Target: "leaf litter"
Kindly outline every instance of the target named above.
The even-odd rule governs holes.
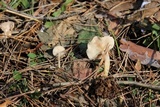
[[[140,46],[137,45],[129,41],[127,41],[123,39],[121,41],[122,44],[120,45],[120,49],[125,52],[128,53],[130,58],[135,61],[137,60],[138,62],[138,59],[141,63],[141,64],[153,66],[159,68],[160,66],[160,64],[158,62],[160,58],[159,59],[160,53],[159,51],[155,51],[152,49],[147,48]]]
[[[32,106],[41,107],[45,106],[50,107],[58,107],[62,106],[66,107],[70,106],[77,107],[95,107],[108,106],[112,107],[121,106],[129,106],[133,107],[140,106],[149,106],[147,105],[159,106],[159,92],[160,88],[159,83],[160,79],[159,74],[159,48],[159,36],[160,32],[159,17],[160,13],[159,2],[158,0],[147,1],[131,0],[122,1],[124,0],[87,0],[59,0],[43,1],[43,0],[31,2],[26,0],[15,3],[14,1],[2,1],[0,13],[0,64],[0,104],[5,107],[10,106],[19,106],[28,107]],[[89,59],[87,47],[90,43],[93,46],[93,49],[102,48],[101,59]],[[65,56],[57,58],[58,57],[53,55],[53,49],[58,46],[62,46],[65,51]],[[107,38],[107,35],[113,39],[115,45],[112,50],[104,49],[108,46],[99,46],[102,45],[108,44],[106,39],[101,41],[102,38]],[[91,43],[94,38],[98,38],[98,46]],[[102,76],[106,68],[107,67],[108,71],[107,76]],[[104,52],[107,57],[103,57]],[[11,101],[13,103],[7,103],[7,101]],[[99,51],[91,52],[93,54]],[[102,61],[106,59],[109,61]]]

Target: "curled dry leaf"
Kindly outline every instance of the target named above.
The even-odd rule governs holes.
[[[146,65],[154,66],[155,67],[160,68],[160,63],[159,65],[160,57],[160,52],[158,51],[157,51],[147,48],[137,45],[134,43],[130,41],[126,41],[125,39],[121,39],[120,42],[121,42],[120,49],[121,51],[125,52],[130,56],[128,57],[134,61],[140,60],[141,64]]]
[[[11,36],[12,35],[12,31],[14,27],[14,22],[10,21],[2,23],[0,25],[1,30],[3,31],[5,36]]]
[[[141,63],[139,59],[138,59],[135,65],[135,69],[138,71],[142,70],[141,69]]]

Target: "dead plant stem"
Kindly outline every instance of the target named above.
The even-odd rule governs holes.
[[[120,85],[129,85],[138,86],[151,89],[155,90],[160,91],[160,86],[158,86],[147,84],[137,82],[133,81],[118,81],[116,82]]]
[[[23,95],[31,94],[37,91],[38,90],[33,90],[31,91],[27,91],[29,92],[22,93],[15,95],[5,98],[0,99],[0,102],[4,101],[8,99],[12,99],[18,97],[25,96]]]
[[[77,15],[83,12],[69,13],[71,14],[64,14],[57,17],[35,17],[31,15],[27,14],[26,13],[17,11],[8,7],[7,7],[5,11],[6,12],[14,14],[22,17],[27,18],[31,20],[34,20],[38,22],[42,22],[39,20],[52,20],[53,21],[58,20],[65,19],[69,17]]]

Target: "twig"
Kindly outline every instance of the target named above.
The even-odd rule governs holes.
[[[18,97],[25,96],[23,95],[31,94],[35,92],[40,91],[40,89],[36,89],[38,90],[27,91],[29,92],[22,93],[8,97],[0,99],[0,102],[4,101],[8,99],[12,99]]]
[[[138,86],[151,89],[155,90],[160,91],[160,86],[158,86],[147,84],[137,82],[131,81],[118,81],[116,82],[120,85],[127,85]]]
[[[52,20],[52,21],[65,19],[69,17],[77,15],[83,12],[77,12],[68,14],[64,14],[57,17],[35,17],[31,15],[27,14],[23,12],[17,11],[11,8],[7,7],[6,8],[5,12],[11,13],[22,17],[27,18],[31,20],[36,20],[34,21],[40,22],[40,20]]]
[[[23,12],[17,11],[8,7],[7,6],[5,12],[11,13],[19,16],[33,20],[38,21],[36,22],[40,22],[40,20],[39,20],[35,17],[30,15]]]
[[[55,83],[51,86],[56,87],[60,87],[64,86],[77,85],[82,84],[81,80],[80,82],[65,82],[59,83]]]
[[[112,76],[115,78],[120,78],[127,77],[131,77],[135,78],[136,76],[136,74],[123,74],[117,73]]]
[[[82,13],[84,12],[74,12],[76,13],[64,14],[57,17],[36,17],[37,19],[44,20],[52,20],[52,21],[65,19],[69,17],[71,17]]]

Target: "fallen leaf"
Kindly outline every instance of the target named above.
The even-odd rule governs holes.
[[[0,13],[0,18],[1,20],[4,16],[4,14]]]
[[[50,0],[54,3],[61,3],[63,1],[61,0]]]
[[[149,17],[154,14],[158,11],[159,11],[159,6],[158,8],[159,3],[157,2],[152,2],[146,5],[145,6],[145,10],[144,10],[142,15],[144,15],[141,17],[146,18],[144,17]]]
[[[135,65],[135,69],[138,71],[142,70],[141,69],[141,63],[139,59],[138,59]]]
[[[38,36],[40,39],[42,43],[47,44],[50,46],[54,47],[57,44],[61,44],[62,46],[66,46],[71,44],[75,42],[75,39],[73,39],[77,36],[73,34],[75,33],[75,31],[72,25],[72,24],[77,23],[78,19],[77,21],[77,16],[73,16],[73,17],[68,18],[62,21],[61,22],[54,25],[48,28],[46,32],[38,32]]]
[[[0,103],[0,107],[8,107],[9,104],[11,104],[11,101],[9,100],[7,100],[1,104]]]
[[[116,17],[123,17],[125,13],[125,12],[129,12],[127,11],[134,8],[133,5],[134,2],[132,1],[123,1],[119,3],[113,7],[109,10],[109,14],[110,14]]]
[[[160,11],[156,12],[154,16],[157,21],[160,21]]]
[[[72,68],[73,69],[73,73],[74,77],[80,80],[83,80],[84,79],[92,73],[92,69],[88,67],[90,66],[89,63],[84,60],[77,60],[75,61],[74,62]]]
[[[116,21],[109,21],[108,28],[109,31],[114,31],[117,26],[118,26],[118,20],[114,20]]]
[[[114,2],[109,0],[105,0],[107,1],[105,2],[104,3],[107,9],[110,9],[115,6],[121,2],[121,0],[115,0]]]
[[[158,1],[152,1],[152,2],[145,5],[144,8],[143,8],[140,10],[135,11],[134,13],[128,16],[127,15],[127,19],[131,21],[136,21],[134,20],[138,21],[147,17],[149,17],[153,15],[157,12],[158,12],[160,8],[158,6],[159,2],[158,4]]]
[[[141,64],[146,65],[154,66],[155,67],[160,68],[160,63],[159,65],[160,57],[160,52],[158,51],[156,51],[152,49],[147,48],[137,45],[134,43],[130,41],[126,41],[125,39],[121,39],[120,41],[121,45],[120,46],[120,50],[127,53],[129,56],[129,58],[133,60],[134,61],[140,60]]]

